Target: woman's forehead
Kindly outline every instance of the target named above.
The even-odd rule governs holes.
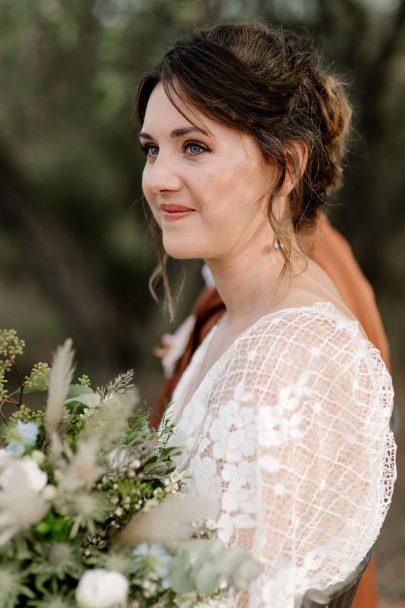
[[[219,147],[226,150],[233,149],[248,157],[253,158],[263,164],[263,154],[255,138],[250,134],[239,128],[229,126],[211,116],[206,114],[190,101],[185,91],[182,98],[182,88],[177,87],[173,93],[173,99],[169,98],[163,84],[159,82],[155,87],[150,95],[146,109],[144,121],[140,137],[156,140],[161,137],[172,141],[187,134],[191,137],[197,137],[202,134],[207,137]]]
[[[210,134],[209,123],[214,124],[218,122],[207,116],[186,98],[182,98],[179,94],[173,95],[172,99],[169,98],[163,85],[160,81],[153,90],[149,98],[146,108],[142,132],[154,127],[155,129],[170,130],[173,128],[182,127],[197,128],[203,132]]]
[[[153,90],[149,98],[146,108],[144,120],[140,136],[149,135],[153,137],[160,135],[173,137],[185,135],[187,133],[198,132],[212,139],[230,139],[237,140],[241,143],[246,139],[252,139],[251,137],[239,129],[227,125],[202,111],[188,99],[186,93],[181,98],[181,89],[175,92],[171,100],[160,81]]]

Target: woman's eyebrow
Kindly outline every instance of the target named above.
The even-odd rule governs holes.
[[[192,127],[187,127],[175,129],[170,133],[171,138],[177,138],[193,132],[198,132],[203,134],[209,137],[209,132],[203,129],[197,127],[191,126]],[[139,135],[140,138],[149,139],[154,139],[151,135],[145,132],[140,132]]]

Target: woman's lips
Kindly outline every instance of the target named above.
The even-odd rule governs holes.
[[[182,219],[192,214],[195,210],[185,206],[180,205],[168,204],[161,204],[160,208],[162,212],[162,216],[165,221],[174,221]]]

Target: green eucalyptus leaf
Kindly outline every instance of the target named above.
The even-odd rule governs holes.
[[[177,593],[187,593],[195,590],[189,562],[183,556],[176,556],[171,561],[169,568],[169,578],[172,589]]]
[[[237,570],[233,575],[233,579],[236,585],[240,589],[246,589],[251,581],[259,575],[261,571],[261,566],[259,562],[253,559],[247,558],[242,562]]]
[[[24,387],[24,394],[31,394],[45,392],[48,390],[48,386],[46,384],[40,385],[38,384],[33,386],[27,387],[29,386]]]
[[[89,408],[93,408],[97,407],[100,403],[100,397],[96,393],[90,394],[85,393],[81,394],[74,398],[69,399],[64,403],[67,405],[71,403],[79,403]]]
[[[195,573],[195,583],[198,593],[202,595],[207,594],[211,594],[215,592],[218,586],[220,577],[216,565],[213,563],[206,562],[199,567]]]
[[[230,547],[221,557],[221,572],[226,576],[232,576],[235,570],[239,568],[243,564],[246,559],[246,554],[243,550],[238,547]]]
[[[93,408],[98,406],[100,402],[100,396],[91,389],[91,388],[84,385],[71,385],[68,392],[67,397],[65,400],[65,406],[69,413],[76,415],[85,413],[87,408]]]
[[[93,390],[89,387],[85,385],[76,384],[72,384],[69,388],[66,398],[66,401],[73,400],[73,399],[78,400],[78,396],[84,395],[87,394],[95,394]]]

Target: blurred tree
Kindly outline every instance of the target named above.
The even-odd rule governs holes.
[[[405,55],[404,40],[405,0],[140,0],[0,0],[0,77],[2,84],[0,104],[0,312],[26,334],[53,344],[67,334],[72,335],[87,366],[97,369],[117,369],[133,364],[145,370],[150,347],[167,324],[147,292],[148,275],[153,265],[141,200],[140,177],[143,160],[137,149],[136,122],[133,116],[133,93],[140,76],[159,59],[164,48],[182,32],[221,21],[258,20],[310,31],[322,53],[334,62],[332,67],[349,80],[357,127],[347,163],[345,187],[330,210],[338,224],[349,237],[368,276],[378,288],[390,335],[400,335],[404,323],[398,298],[405,290],[402,278],[405,263],[401,251],[405,230],[402,196],[405,174],[401,167],[405,132],[404,121]],[[193,281],[183,296],[183,311],[188,307],[199,282],[196,274],[192,272]],[[35,325],[45,307],[49,321]],[[403,355],[402,344],[397,340],[397,353]]]

